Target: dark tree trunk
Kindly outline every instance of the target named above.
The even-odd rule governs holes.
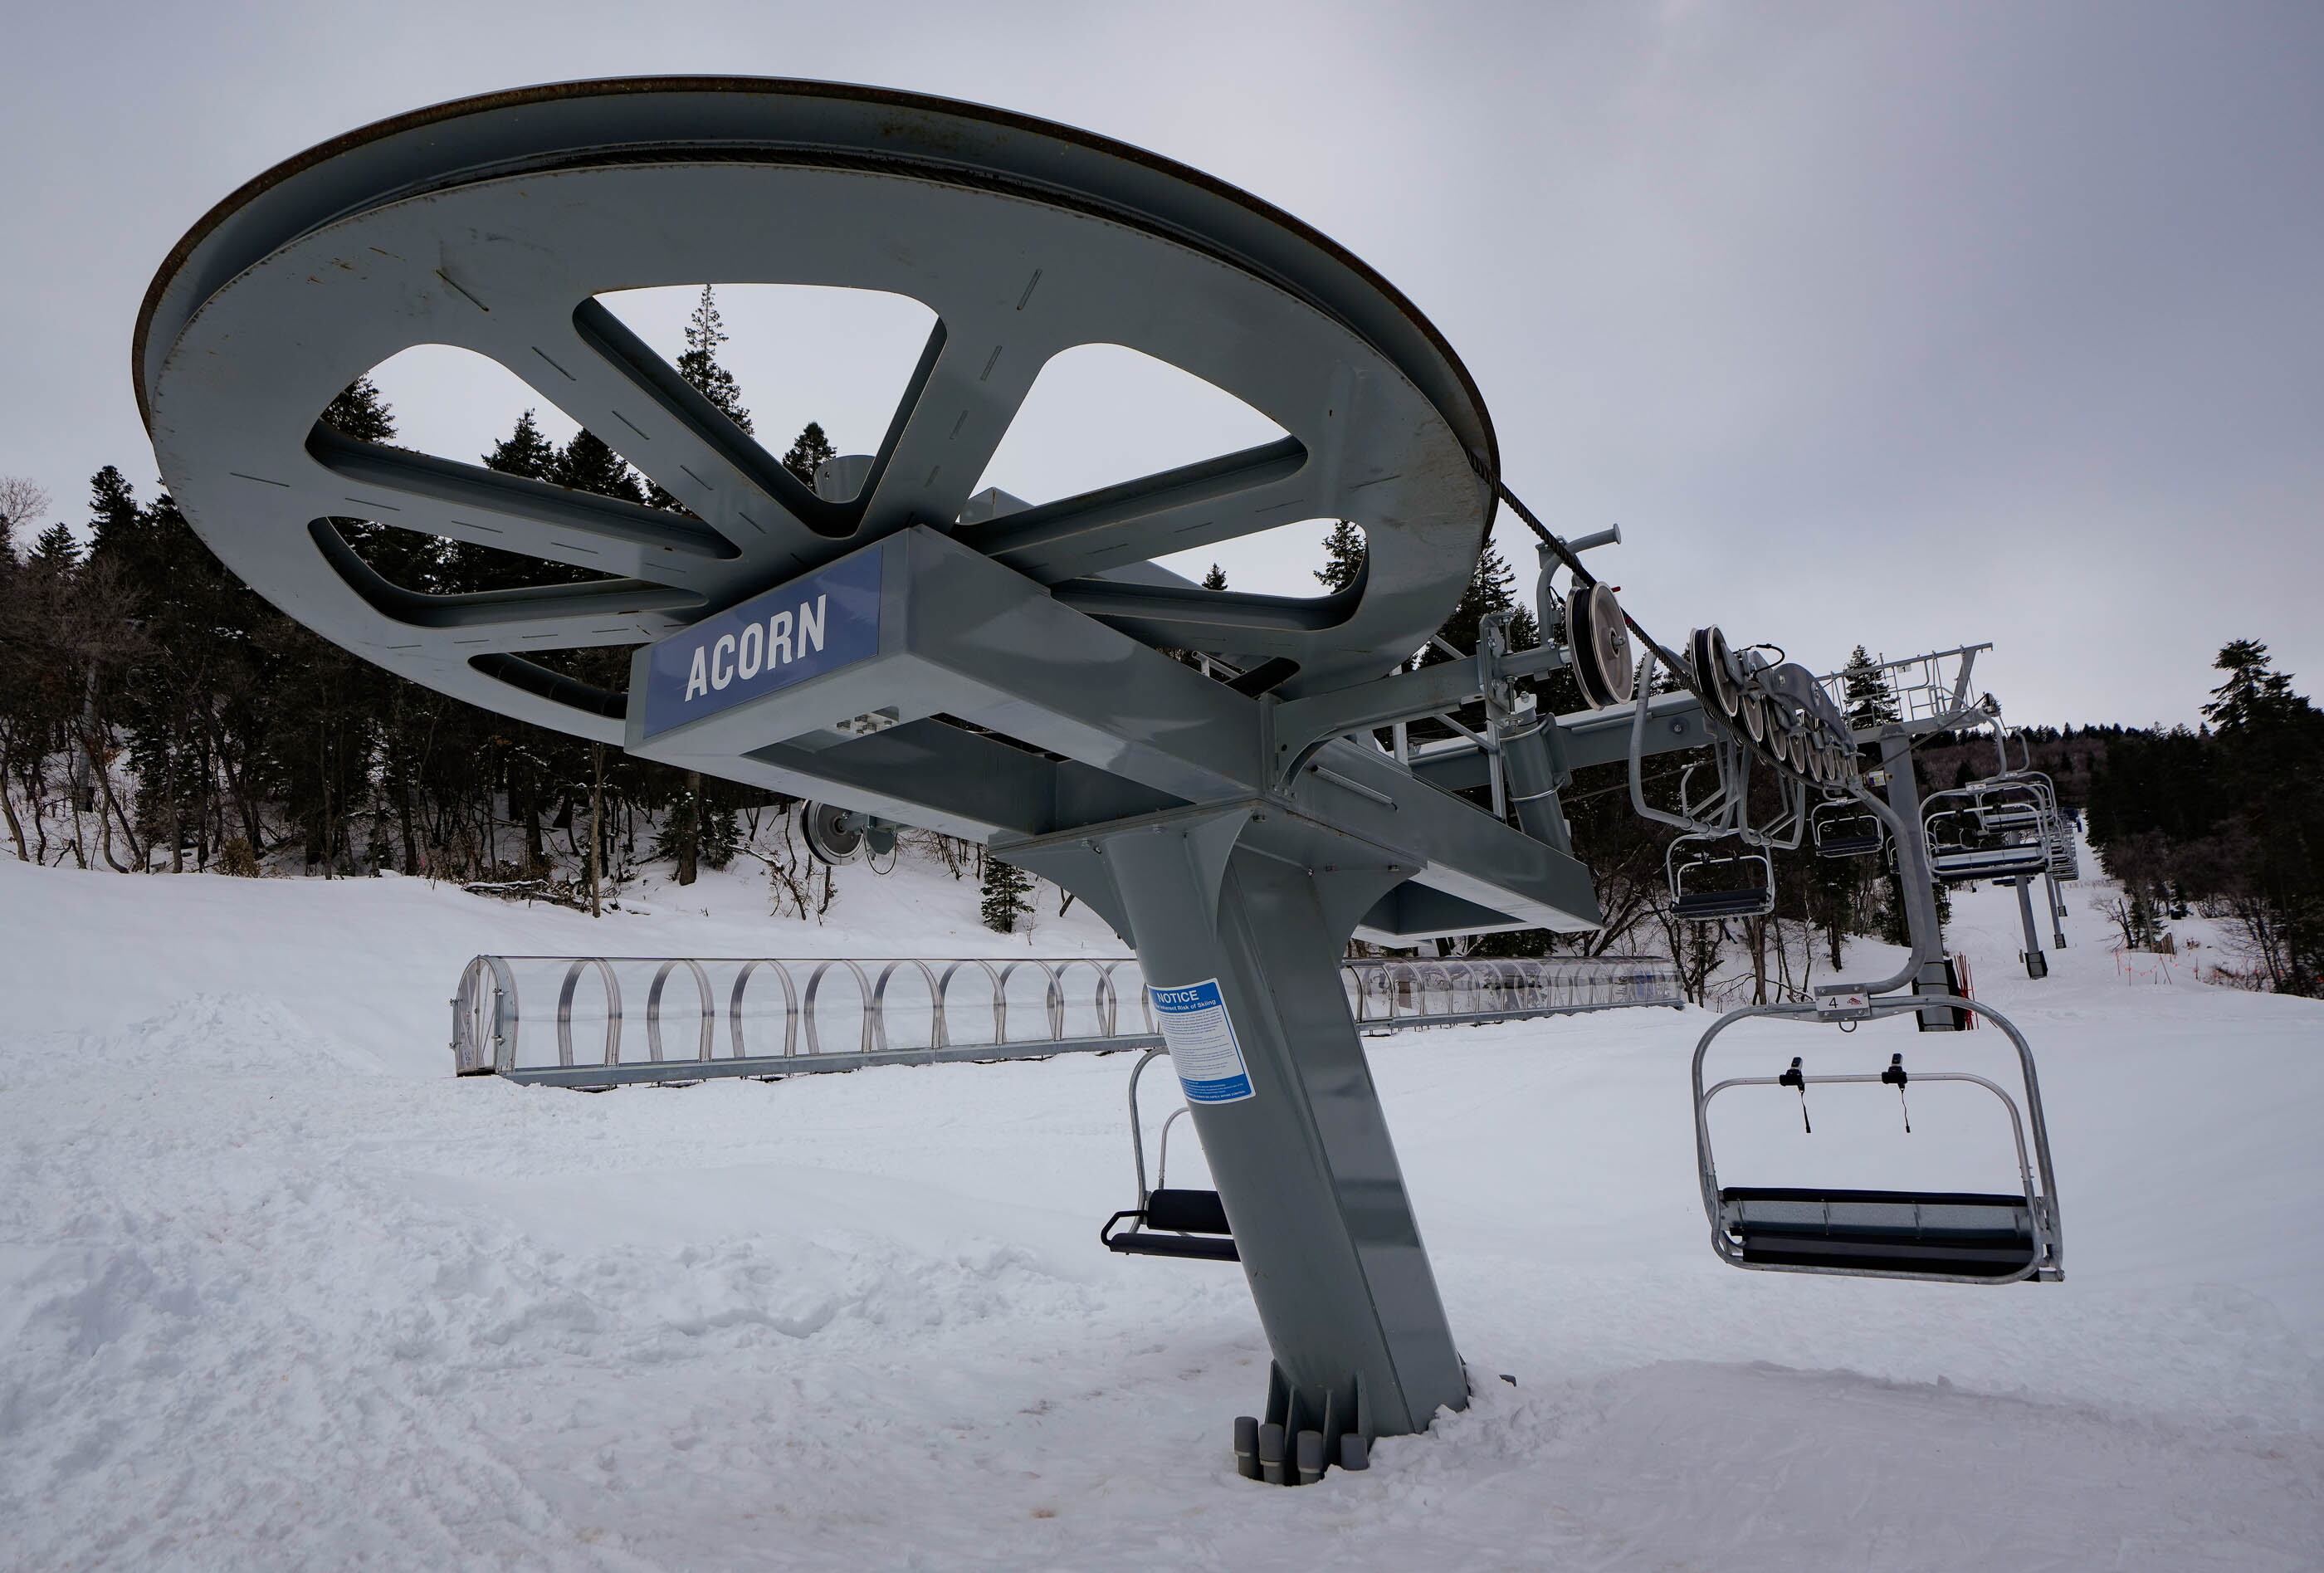
[[[681,819],[676,878],[679,886],[690,886],[698,878],[699,847],[703,818],[701,810],[702,777],[699,772],[687,772],[685,777],[685,791],[680,810]]]

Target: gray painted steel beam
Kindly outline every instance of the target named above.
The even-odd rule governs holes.
[[[1010,845],[1004,855],[1078,889],[1110,884],[1149,985],[1160,989],[1216,981],[1249,1072],[1250,1095],[1231,1102],[1190,1104],[1277,1364],[1311,1415],[1341,1417],[1333,1434],[1357,1430],[1360,1407],[1368,1438],[1425,1430],[1436,1410],[1466,1408],[1467,1386],[1357,1032],[1337,976],[1346,934],[1359,912],[1403,880],[1403,870],[1351,842],[1334,865],[1294,864],[1239,846],[1248,811],[1184,814],[1171,821],[1116,831],[1096,841]]]
[[[1579,862],[1414,777],[1392,757],[1351,743],[1328,743],[1286,783],[1272,783],[1265,741],[1272,701],[1249,699],[1126,635],[1061,606],[1038,586],[937,532],[915,528],[880,546],[880,643],[875,655],[650,736],[643,709],[630,717],[628,751],[683,768],[733,774],[736,759],[748,761],[760,784],[982,839],[1099,830],[1117,821],[1187,803],[1248,804],[1263,815],[1251,837],[1281,856],[1300,856],[1308,825],[1360,836],[1444,901],[1382,902],[1364,916],[1364,933],[1388,941],[1515,926],[1586,930],[1598,921],[1594,893]],[[1055,754],[1102,764],[1103,777],[944,726],[938,715],[973,723]],[[836,729],[851,717],[886,708],[906,725],[854,739]],[[648,686],[649,652],[633,667],[632,691]]]

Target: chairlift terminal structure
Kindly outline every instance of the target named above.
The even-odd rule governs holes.
[[[1858,996],[1940,976],[1921,817],[1895,778],[1913,731],[1961,722],[1970,651],[1942,705],[1865,739],[1812,673],[1703,629],[1679,652],[1648,640],[1577,554],[1617,537],[1557,538],[1506,494],[1492,422],[1462,363],[1412,303],[1345,249],[1258,199],[1153,154],[1070,128],[955,101],[835,84],[738,78],[567,83],[457,101],[363,128],[272,169],[212,209],[168,257],[143,307],[134,355],[138,397],[166,480],[194,526],[234,571],[280,607],[365,659],[460,699],[671,764],[815,800],[820,850],[841,856],[907,822],[974,839],[1084,899],[1135,948],[1216,1185],[1215,1208],[1165,1203],[1148,1226],[1222,1240],[1245,1270],[1275,1359],[1265,1412],[1236,1426],[1245,1472],[1296,1483],[1467,1402],[1468,1386],[1338,972],[1351,934],[1394,944],[1504,929],[1591,930],[1600,912],[1557,804],[1575,769],[1707,748],[1711,771],[1676,808],[1638,807],[1759,868],[1838,801],[1881,821],[1915,890],[1914,968]],[[938,319],[878,449],[801,484],[597,301],[608,291],[708,281],[853,286],[912,297]],[[1284,429],[1278,441],[1036,506],[972,490],[1049,358],[1101,341],[1137,349],[1231,392]],[[676,508],[636,507],[337,435],[316,413],[382,360],[422,342],[461,346],[497,361],[658,482]],[[1154,560],[1318,516],[1363,527],[1365,567],[1346,589],[1314,599],[1201,590]],[[478,595],[422,595],[382,578],[351,545],[343,520],[377,521],[615,576]],[[1454,662],[1406,670],[1458,600],[1504,497],[1543,541],[1536,602],[1548,643],[1513,649],[1503,620]],[[595,688],[558,669],[556,652],[634,646],[626,690]],[[1549,717],[1523,691],[1526,680],[1569,667],[1592,708]],[[1884,750],[1890,802],[1867,792],[1856,760],[1867,740]],[[1681,896],[1705,918],[1762,910],[1750,898]],[[1446,718],[1452,741],[1413,747],[1407,727]],[[1751,773],[1775,783],[1775,820],[1756,810]],[[2055,1261],[2055,1201],[2033,1213]],[[1448,716],[1481,699],[1483,731]]]

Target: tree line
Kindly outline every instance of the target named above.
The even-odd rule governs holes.
[[[295,869],[337,876],[384,869],[548,895],[596,911],[642,862],[665,861],[680,885],[743,856],[765,865],[778,911],[819,916],[835,895],[829,871],[807,856],[787,799],[673,769],[467,705],[390,674],[315,635],[248,590],[206,550],[166,493],[144,498],[110,465],[91,478],[86,529],[38,525],[50,502],[26,482],[0,481],[0,820],[18,858],[126,871]],[[2261,852],[2274,847],[2265,789],[2315,713],[2264,669],[2229,677],[2213,728],[2196,735],[2099,728],[2020,733],[2074,808],[2087,799],[2107,858],[2153,914],[2200,902],[2255,915],[2258,963],[2274,987],[2313,986],[2318,968],[2312,880],[2301,896]],[[1752,998],[1799,994],[1853,933],[1904,938],[1893,871],[1875,860],[1777,859],[1777,905],[1767,916],[1705,927],[1676,919],[1665,872],[1672,833],[1633,814],[1620,765],[1581,776],[1563,799],[1577,855],[1591,870],[1607,922],[1591,935],[1498,934],[1465,942],[1475,954],[1543,955],[1562,943],[1594,955],[1651,947],[1677,959],[1691,995],[1702,998],[1722,966],[1742,965]],[[334,523],[370,566],[403,588],[448,595],[588,577],[587,571],[348,518]],[[559,446],[528,410],[481,460],[493,470],[651,506],[678,505],[586,428]],[[1541,640],[1533,597],[1489,539],[1459,604],[1414,667],[1474,650],[1486,618],[1504,618],[1518,649]],[[708,289],[688,321],[680,374],[748,433],[753,418],[718,351],[727,338]],[[913,836],[957,875],[978,879],[984,921],[1007,930],[1030,909],[1034,883],[973,846]],[[356,440],[393,443],[396,415],[369,379],[358,379],[325,410],[323,422]],[[1940,734],[1915,749],[1924,791],[1987,773],[1989,744]],[[1321,541],[1321,588],[1344,590],[1363,569],[1362,531],[1340,520]],[[1848,708],[1859,726],[1894,715],[1895,700],[1860,646],[1847,667]],[[626,681],[626,651],[613,649],[544,656],[569,675],[617,689]],[[780,460],[806,484],[836,450],[819,424],[808,423]],[[1416,743],[1485,727],[1481,704],[1411,727]],[[1557,671],[1531,684],[1554,713],[1583,708],[1571,675]],[[1672,791],[1683,761],[1650,760],[1650,791]],[[1215,564],[1204,585],[1227,585]]]
[[[248,874],[284,863],[327,876],[384,869],[463,881],[566,886],[594,902],[617,866],[642,856],[669,858],[681,884],[733,858],[742,837],[737,815],[785,805],[470,706],[388,674],[317,636],[253,594],[207,551],[167,493],[142,499],[115,466],[93,477],[85,532],[59,524],[32,534],[49,501],[23,481],[0,491],[6,549],[0,551],[0,814],[16,856],[120,870],[209,869]],[[586,571],[361,520],[333,521],[357,553],[393,584],[446,595],[593,577]],[[586,428],[556,446],[529,410],[481,461],[498,471],[650,505],[677,506]],[[726,336],[706,290],[689,323],[680,371],[747,430],[752,420],[716,351]],[[323,423],[357,440],[393,443],[396,416],[369,379],[358,379],[323,412]],[[621,686],[626,652],[596,650],[550,657],[566,671]],[[821,428],[809,423],[782,459],[804,481],[835,451]],[[802,912],[829,902],[828,881],[795,864],[790,891]]]
[[[2091,782],[2088,807],[2090,838],[2123,890],[2107,909],[2126,948],[2152,948],[2163,941],[2167,921],[2197,913],[2223,921],[2240,966],[2215,970],[2225,981],[2312,996],[2324,995],[2324,712],[2292,689],[2293,674],[2278,671],[2264,643],[2236,639],[2222,648],[2213,664],[2225,678],[2211,693],[2200,728],[2123,730],[2105,738],[2105,755]]]

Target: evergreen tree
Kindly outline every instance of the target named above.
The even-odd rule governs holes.
[[[1013,933],[1019,919],[1030,912],[1031,879],[1019,867],[988,855],[981,888],[980,917],[984,926],[997,933]]]
[[[92,477],[90,509],[91,541],[89,554],[92,560],[112,559],[129,547],[138,532],[142,514],[133,488],[115,466],[106,465]]]
[[[809,421],[780,461],[785,468],[811,489],[814,486],[816,469],[823,461],[837,457],[838,451],[817,422]]]
[[[1856,646],[1842,669],[1843,689],[1846,699],[1846,718],[1851,730],[1865,731],[1896,723],[1900,718],[1894,692],[1880,665],[1861,644]]]
[[[703,848],[702,776],[697,771],[685,773],[684,782],[668,806],[650,846],[650,856],[672,862],[675,884],[684,888],[696,882]]]
[[[1346,589],[1355,582],[1361,572],[1367,555],[1367,542],[1360,530],[1349,520],[1342,519],[1334,523],[1323,541],[1326,561],[1323,568],[1314,571],[1314,578],[1329,591],[1335,592]]]
[[[447,591],[485,591],[586,579],[593,577],[588,570],[466,541],[452,544],[445,553],[446,560],[437,587]],[[523,410],[511,433],[481,458],[483,464],[493,471],[550,484],[559,484],[560,451],[541,431],[533,409]]]
[[[1532,608],[1517,598],[1515,571],[1488,539],[1461,598],[1438,632],[1438,638],[1462,653],[1456,658],[1434,643],[1416,652],[1411,665],[1422,668],[1467,657],[1475,651],[1485,617],[1508,612],[1508,632],[1511,649],[1527,649],[1541,643],[1541,631]],[[1557,672],[1545,682],[1520,681],[1519,691],[1530,691],[1553,710],[1583,708],[1570,673]],[[1441,721],[1424,719],[1409,723],[1409,736],[1416,741],[1441,739],[1454,735]],[[1476,731],[1486,725],[1486,711],[1481,700],[1461,707],[1452,713],[1462,725]]]
[[[68,570],[78,564],[81,555],[79,543],[68,526],[59,522],[42,532],[33,543],[30,560],[36,564],[43,564],[60,570]]]
[[[1459,603],[1439,631],[1439,637],[1466,655],[1476,650],[1482,621],[1489,615],[1514,612],[1508,627],[1512,649],[1526,649],[1539,643],[1541,635],[1534,611],[1517,599],[1514,570],[1489,538],[1485,543]],[[1433,645],[1419,653],[1419,665],[1426,666],[1454,659]]]
[[[1212,591],[1222,591],[1228,588],[1227,578],[1222,569],[1214,561],[1200,582],[1202,588]]]
[[[528,408],[521,413],[512,432],[481,458],[484,465],[494,471],[536,480],[549,481],[557,467],[558,450],[542,434],[532,409]]]
[[[684,379],[746,433],[754,432],[751,414],[742,403],[738,382],[716,357],[717,347],[729,340],[715,304],[713,288],[706,284],[686,330],[686,348],[678,360],[678,368]]]
[[[357,378],[331,401],[321,415],[322,423],[342,435],[356,440],[378,443],[390,442],[397,432],[392,412],[379,388],[366,376]]]
[[[553,485],[641,504],[647,501],[645,493],[625,460],[585,427],[557,455],[548,478]]]
[[[703,819],[699,852],[700,860],[715,870],[723,870],[731,865],[740,850],[742,838],[735,809],[731,803],[717,802],[709,807]]]
[[[2213,667],[2228,674],[2227,681],[2212,690],[2213,699],[2202,708],[2202,713],[2222,735],[2245,731],[2267,724],[2292,720],[2314,712],[2310,701],[2292,690],[2292,674],[2273,671],[2266,644],[2254,640],[2236,640],[2221,648]]]

